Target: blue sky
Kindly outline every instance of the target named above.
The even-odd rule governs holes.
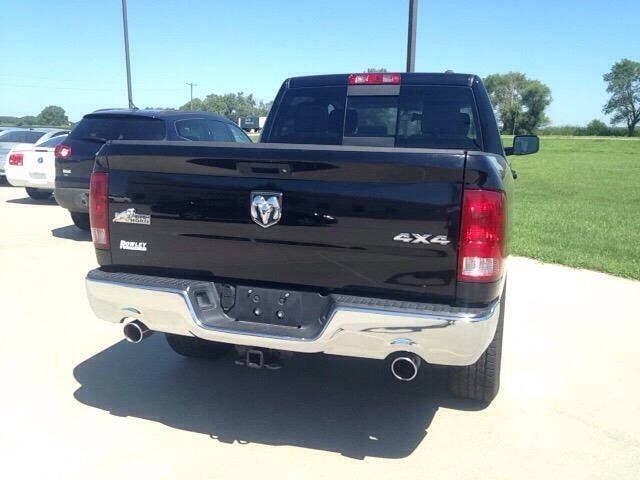
[[[297,75],[354,72],[375,66],[401,72],[405,67],[408,0],[250,0],[234,1],[212,0],[128,0],[134,104],[138,106],[180,106],[188,100],[188,80],[198,83],[193,96],[242,91],[266,100],[272,99],[284,78]],[[600,110],[607,97],[602,76],[616,60],[626,57],[640,62],[640,0],[544,0],[532,1],[420,0],[419,13],[416,70],[469,72],[484,75],[518,70],[551,86],[554,100],[548,112],[553,124],[583,124],[594,118],[606,119]],[[0,64],[0,115],[36,115],[47,104],[61,105],[73,121],[96,108],[127,106],[120,0],[7,0],[2,2],[3,25],[0,34],[3,55]]]

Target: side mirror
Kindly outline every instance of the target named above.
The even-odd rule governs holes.
[[[526,155],[535,153],[539,151],[539,137],[535,135],[518,135],[514,137],[513,146],[505,148],[505,155]]]

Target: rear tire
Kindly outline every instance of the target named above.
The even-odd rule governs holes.
[[[504,316],[505,312],[506,284],[500,302],[500,310],[498,323],[494,337],[487,349],[474,364],[462,367],[450,367],[448,379],[450,393],[458,397],[475,401],[485,406],[489,405],[496,396],[499,390]]]
[[[90,231],[90,225],[89,214],[85,213],[75,212],[70,212],[71,217],[73,222],[76,226],[82,230],[86,231]]]
[[[28,187],[26,187],[26,192],[31,199],[43,201],[49,200],[53,194],[53,190],[46,190]]]
[[[173,351],[183,356],[191,358],[210,359],[217,359],[223,357],[233,349],[233,345],[203,340],[196,337],[178,335],[166,333],[165,335],[167,342]]]

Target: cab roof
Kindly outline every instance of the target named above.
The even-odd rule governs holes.
[[[473,74],[457,73],[448,72],[444,73],[403,73],[399,73],[401,78],[400,85],[441,85],[464,86],[471,86],[479,77]],[[297,77],[290,78],[285,82],[289,88],[320,86],[343,86],[347,85],[350,74],[333,74],[329,75],[320,75]],[[396,72],[389,72],[390,74]]]
[[[84,116],[84,118],[89,118],[103,116],[121,116],[142,117],[175,120],[191,118],[201,118],[205,117],[228,123],[235,123],[225,117],[208,112],[198,111],[190,111],[159,109],[139,109],[117,108],[111,108],[109,109],[100,109]]]

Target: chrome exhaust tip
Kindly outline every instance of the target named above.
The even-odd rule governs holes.
[[[149,329],[145,324],[138,320],[133,320],[133,321],[126,323],[123,328],[123,333],[125,338],[128,342],[136,344],[140,342],[151,335],[153,331]]]
[[[421,362],[421,358],[415,354],[407,353],[397,357],[391,362],[391,372],[395,378],[401,381],[413,381],[417,376]]]

